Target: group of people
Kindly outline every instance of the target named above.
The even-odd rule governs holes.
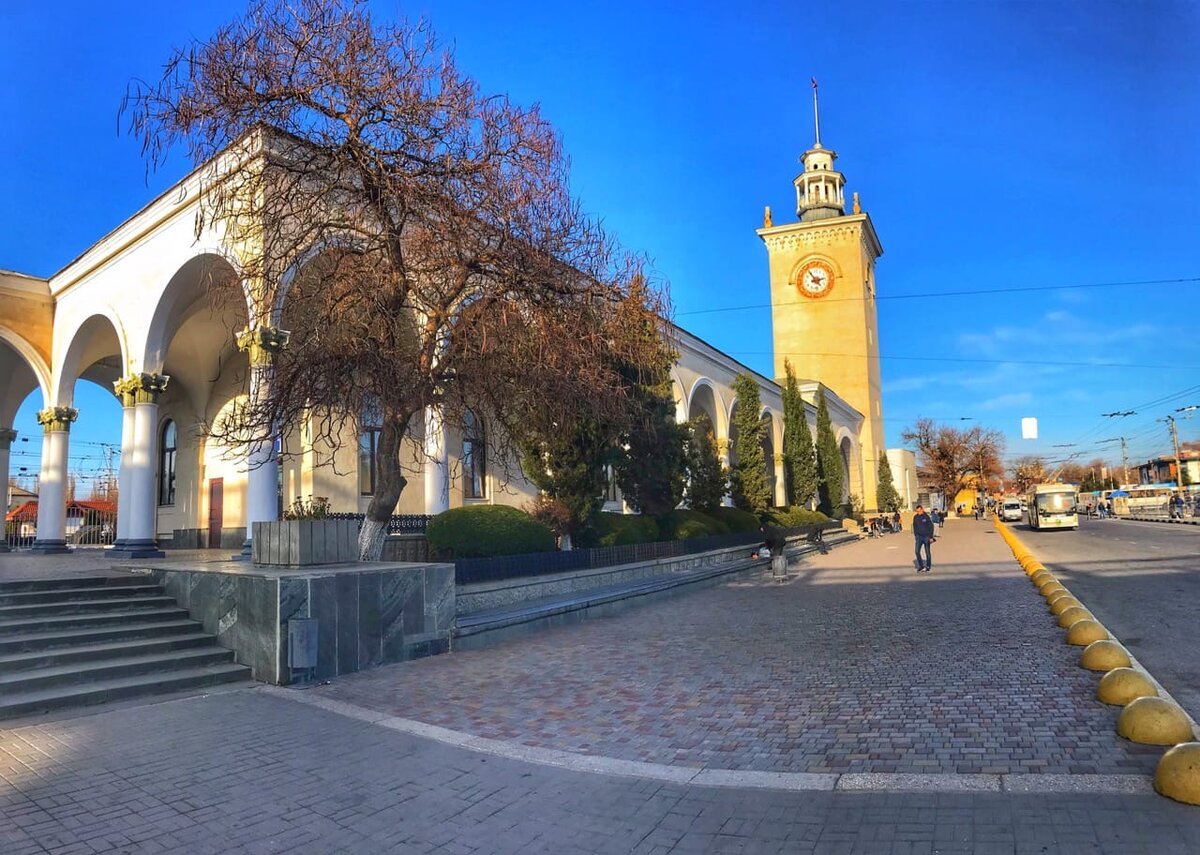
[[[1112,506],[1110,501],[1102,500],[1096,503],[1089,503],[1086,507],[1086,514],[1089,519],[1096,517],[1100,519],[1112,518]]]

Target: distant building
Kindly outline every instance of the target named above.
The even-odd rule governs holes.
[[[1180,483],[1177,476],[1174,456],[1162,456],[1137,466],[1138,484],[1151,484]],[[1200,484],[1200,450],[1186,449],[1180,451],[1180,464],[1184,471],[1184,483],[1191,485]]]

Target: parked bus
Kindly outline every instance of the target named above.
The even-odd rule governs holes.
[[[1032,488],[1027,499],[1029,526],[1035,530],[1057,528],[1078,529],[1077,502],[1077,487],[1069,484],[1041,484]]]

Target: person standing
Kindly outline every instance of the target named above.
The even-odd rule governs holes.
[[[784,553],[786,546],[786,538],[779,529],[763,522],[760,526],[760,531],[764,536],[764,542],[763,546],[770,550],[772,566],[772,573],[775,578],[784,578],[787,574],[787,560]]]
[[[935,539],[935,531],[932,519],[924,510],[922,506],[918,505],[913,519],[912,526],[915,542],[915,564],[918,572],[930,572],[932,565],[931,544]],[[921,556],[924,549],[924,557]]]

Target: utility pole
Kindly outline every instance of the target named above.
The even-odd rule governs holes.
[[[1127,450],[1127,438],[1123,436],[1115,438],[1112,438],[1100,441],[1098,444],[1113,442],[1120,442],[1121,446],[1122,459],[1123,463],[1123,479],[1122,486],[1129,484],[1129,470]]]
[[[1177,489],[1182,490],[1183,486],[1183,473],[1181,465],[1176,419],[1171,414],[1162,419],[1155,420],[1168,423],[1173,443],[1176,478],[1176,485]]]

